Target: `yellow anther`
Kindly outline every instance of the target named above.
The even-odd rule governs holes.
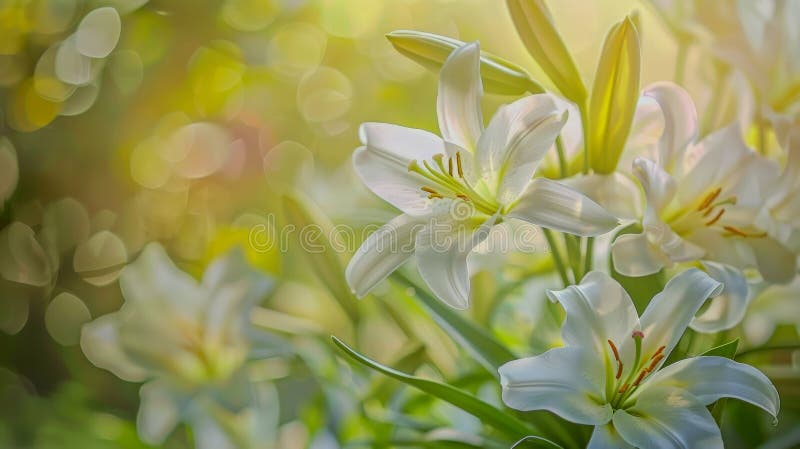
[[[720,209],[716,216],[709,221],[705,223],[705,226],[711,226],[721,219],[720,218],[724,215],[725,211],[725,209]],[[712,210],[714,209],[709,209],[709,213]]]
[[[463,172],[461,159],[460,152],[456,152],[456,159],[458,176],[463,179]]]
[[[429,187],[422,187],[421,190],[428,193],[433,194],[437,194],[439,193],[435,190]]]
[[[697,211],[701,211],[705,209],[712,204],[712,202],[720,195],[722,188],[717,188],[706,196],[702,203],[698,206]]]
[[[732,226],[723,226],[723,229],[727,231],[732,235],[748,238],[761,238],[767,236],[767,232],[755,233],[748,233]]]
[[[449,160],[448,158],[448,172],[450,176],[453,176],[453,161],[451,157]]]

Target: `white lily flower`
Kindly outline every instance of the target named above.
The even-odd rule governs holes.
[[[641,157],[634,159],[633,170],[644,190],[647,203],[642,221],[643,233],[620,235],[611,246],[615,270],[630,277],[647,275],[683,262],[704,262],[708,271],[727,284],[721,307],[727,310],[716,325],[707,323],[703,331],[715,331],[733,326],[737,322],[731,317],[741,317],[746,306],[747,289],[740,268],[757,267],[763,277],[772,282],[786,282],[792,278],[796,269],[794,254],[762,228],[756,218],[774,181],[771,165],[747,147],[741,139],[738,126],[734,125],[712,134],[697,144],[691,143],[696,133],[696,116],[693,103],[685,91],[672,83],[658,83],[646,89],[645,95],[655,98],[662,108],[665,122],[664,130],[652,159]]]
[[[742,327],[748,346],[757,347],[766,344],[778,325],[788,325],[795,326],[800,333],[800,288],[800,275],[790,283],[783,285],[773,285],[761,283],[752,287],[753,292]]]
[[[786,164],[782,171],[768,162],[764,163],[764,175],[775,181],[766,194],[766,198],[756,220],[757,224],[777,240],[797,251],[800,250],[794,242],[800,229],[800,126],[789,130],[785,142],[788,155]]]
[[[602,272],[589,272],[581,283],[562,290],[549,292],[550,300],[561,303],[567,314],[561,333],[566,346],[550,350],[538,356],[512,361],[500,367],[503,401],[510,407],[521,411],[548,410],[572,422],[596,426],[587,449],[652,448],[723,448],[720,431],[706,406],[724,397],[736,398],[755,405],[775,417],[779,409],[779,394],[768,378],[755,368],[723,357],[709,356],[692,357],[663,367],[664,362],[703,303],[720,292],[722,286],[700,270],[690,268],[670,280],[662,292],[654,297],[640,318],[629,296],[617,282]]]
[[[469,294],[468,255],[475,246],[485,239],[492,226],[508,219],[520,219],[536,225],[583,236],[593,236],[608,232],[616,226],[617,220],[588,197],[554,181],[533,176],[546,151],[551,148],[566,119],[549,94],[532,95],[500,108],[484,130],[480,105],[482,87],[479,70],[480,49],[476,42],[459,47],[448,58],[441,70],[437,106],[441,138],[426,131],[379,123],[362,124],[360,135],[363,145],[353,155],[354,166],[361,179],[374,193],[401,210],[402,214],[371,235],[355,254],[346,271],[347,280],[357,296],[362,297],[415,253],[420,274],[437,297],[455,308],[467,308]]]
[[[273,284],[271,279],[249,267],[239,251],[217,260],[208,267],[200,283],[174,265],[162,247],[154,243],[146,246],[136,261],[124,268],[119,280],[125,302],[119,311],[105,315],[84,326],[81,337],[81,349],[92,363],[113,373],[122,379],[136,382],[147,381],[140,390],[141,403],[137,420],[137,430],[144,441],[154,444],[162,442],[180,419],[193,423],[217,420],[224,415],[235,421],[235,414],[244,411],[261,416],[275,409],[275,399],[264,385],[249,384],[243,368],[247,360],[275,345],[267,336],[253,334],[250,327],[250,311],[264,297]],[[232,398],[244,398],[234,410],[219,411],[223,406],[215,404],[214,391],[227,391]],[[217,423],[221,430],[228,425]],[[211,427],[196,430],[208,432]],[[223,432],[217,438],[227,439]]]

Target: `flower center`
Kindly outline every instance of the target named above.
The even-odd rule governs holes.
[[[477,210],[488,215],[492,215],[500,209],[500,205],[494,200],[478,193],[465,177],[460,152],[456,152],[454,157],[448,157],[442,154],[433,155],[433,164],[426,160],[422,160],[422,165],[416,160],[411,161],[408,167],[409,172],[417,173],[431,182],[431,186],[424,186],[420,189],[427,194],[429,199],[456,199],[472,203]]]
[[[623,379],[624,365],[619,352],[612,340],[607,340],[610,347],[617,366],[614,380],[610,381],[609,385],[611,389],[608,393],[608,401],[614,409],[626,408],[626,402],[640,385],[644,379],[651,374],[665,357],[664,351],[666,346],[661,346],[648,358],[642,361],[642,341],[644,334],[640,331],[634,331],[632,335],[635,345],[635,359],[627,375]]]
[[[701,201],[696,208],[688,209],[684,209],[665,221],[670,222],[673,228],[680,234],[686,234],[699,227],[705,227],[721,229],[724,237],[733,237],[758,238],[767,236],[766,232],[752,231],[746,231],[727,223],[723,219],[726,212],[725,206],[737,204],[737,197],[733,195],[724,198],[720,198],[723,189],[719,187],[709,192]]]

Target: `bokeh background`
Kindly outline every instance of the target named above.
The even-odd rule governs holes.
[[[278,314],[269,325],[289,334],[307,325],[312,334],[338,334],[381,361],[414,349],[409,333],[426,338],[426,361],[444,378],[464,374],[465,355],[406,298],[353,304],[362,319],[356,320],[290,238],[288,248],[259,248],[251,230],[265,226],[277,229],[289,222],[281,195],[299,191],[333,222],[361,229],[392,217],[392,210],[366,191],[350,171],[350,154],[358,144],[358,124],[369,120],[435,130],[436,75],[394,51],[384,34],[397,29],[421,30],[481,43],[482,48],[524,66],[537,80],[546,80],[519,41],[503,1],[483,0],[0,0],[0,201],[6,200],[0,216],[0,229],[19,221],[36,231],[39,239],[51,231],[63,242],[47,268],[33,264],[23,276],[36,278],[35,285],[0,278],[0,448],[144,448],[134,427],[140,388],[90,364],[78,345],[82,324],[119,308],[123,301],[115,276],[150,241],[160,241],[181,268],[198,276],[210,260],[236,245],[244,248],[251,263],[280,282],[264,307]],[[277,448],[334,447],[373,431],[363,413],[351,412],[359,392],[350,380],[356,375],[337,362],[330,347],[317,338],[296,336],[294,342],[304,348],[303,360],[279,359],[265,368],[265,377],[279,385],[281,404]],[[548,3],[585,79],[591,80],[606,30],[635,9],[643,45],[642,84],[674,77],[678,45],[650,4],[624,0],[561,0]],[[557,327],[541,316],[547,312],[516,299],[491,315],[479,300],[472,315],[492,326],[511,347],[526,348],[535,326],[540,349],[558,337]],[[717,72],[704,51],[696,48],[686,53],[684,86],[692,93],[702,116]],[[790,369],[777,379],[785,414],[796,413],[797,372]],[[163,445],[169,448],[193,448],[192,430],[178,428]],[[493,278],[516,279],[513,261],[504,271],[478,275],[477,287],[495,288]],[[778,429],[749,423],[745,433],[792,431],[793,419],[783,419]],[[469,429],[469,417],[437,408],[430,419],[464,420]],[[510,98],[489,94],[483,106],[490,112]],[[772,339],[794,338],[795,328],[785,325]],[[22,238],[5,231],[1,245],[12,245]],[[340,254],[345,262],[356,241]],[[535,296],[542,292],[536,285],[525,287]]]

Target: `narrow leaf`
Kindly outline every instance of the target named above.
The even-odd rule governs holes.
[[[582,81],[576,65],[571,55],[556,28],[551,14],[543,0],[507,0],[507,5],[517,32],[530,54],[564,96],[581,106],[587,97],[586,89]]]
[[[400,273],[396,272],[393,277],[406,285],[413,288],[417,297],[441,328],[445,330],[450,337],[463,347],[494,376],[498,377],[497,368],[510,361],[518,358],[508,349],[494,338],[489,332],[471,322],[454,310],[447,306]]]
[[[383,365],[359,353],[348,346],[336,337],[332,336],[334,344],[356,362],[360,363],[370,368],[447,402],[471,414],[490,426],[516,440],[532,433],[538,433],[532,427],[512,415],[485,402],[480,399],[452,386],[434,381],[413,376]],[[551,447],[559,447],[555,445]]]
[[[333,227],[328,217],[310,200],[297,191],[283,195],[283,202],[284,210],[290,223],[296,226],[304,254],[311,267],[323,284],[327,287],[351,320],[356,321],[358,317],[358,311],[356,305],[356,299],[349,287],[344,276],[344,267],[339,255],[332,245],[329,239]]]
[[[438,73],[448,56],[457,48],[462,46],[466,43],[453,38],[425,32],[406,30],[398,30],[386,34],[387,38],[397,51],[432,71]],[[504,59],[487,52],[481,50],[480,65],[481,75],[485,90],[490,93],[513,95],[520,95],[526,92],[534,93],[541,93],[545,90],[522,68]]]
[[[555,448],[559,448],[564,449],[559,445],[557,445],[551,441],[537,436],[528,436],[515,443],[512,447],[513,449],[539,448],[550,449]]]
[[[738,338],[710,349],[699,355],[701,356],[716,356],[734,359],[738,346],[739,340]]]
[[[590,99],[588,117],[588,138],[590,165],[595,172],[605,174],[614,172],[628,136],[639,96],[640,74],[640,46],[636,27],[629,17],[613,26],[607,35],[597,69]]]

